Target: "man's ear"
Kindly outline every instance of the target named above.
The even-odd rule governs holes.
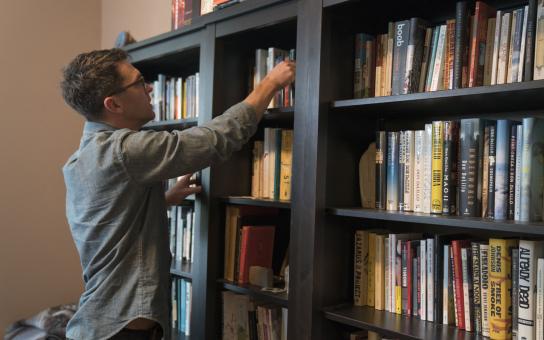
[[[114,113],[120,113],[122,110],[121,106],[118,100],[113,96],[109,96],[105,98],[103,102],[106,111],[108,111]]]

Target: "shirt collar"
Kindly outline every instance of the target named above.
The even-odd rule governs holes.
[[[87,145],[92,136],[96,133],[106,131],[114,131],[118,129],[116,128],[103,122],[91,121],[86,121],[84,125],[82,138],[81,139],[80,144],[80,148],[82,148]]]

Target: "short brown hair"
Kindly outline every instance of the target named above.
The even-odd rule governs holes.
[[[113,48],[115,49],[97,50],[80,54],[73,59],[63,70],[63,79],[61,83],[62,94],[66,103],[89,120],[93,121],[99,118],[103,110],[103,99],[122,86],[122,80],[121,76],[117,70],[117,63],[121,62],[128,59],[128,53],[121,49]]]

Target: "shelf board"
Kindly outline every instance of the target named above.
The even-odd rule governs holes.
[[[417,213],[357,208],[328,208],[327,212],[332,215],[386,221],[404,222],[435,225],[460,228],[468,230],[474,230],[515,233],[522,235],[544,236],[544,222],[523,222],[508,220],[494,220],[472,217],[446,216]]]
[[[266,110],[263,116],[263,121],[268,122],[274,122],[278,121],[293,122],[294,118],[294,107],[286,107],[284,108],[275,108]]]
[[[174,328],[172,328],[172,340],[189,340],[190,338],[191,337],[187,336],[179,330]]]
[[[268,207],[272,207],[284,209],[290,209],[291,205],[291,201],[281,201],[269,199],[260,198],[256,198],[249,196],[230,196],[221,198],[222,202],[230,204],[244,205],[257,206]]]
[[[198,125],[198,118],[189,118],[185,119],[172,120],[158,121],[153,121],[148,123],[143,126],[143,129],[164,130],[181,130],[189,128]]]
[[[404,316],[384,311],[379,311],[369,307],[359,307],[347,304],[326,308],[324,311],[327,319],[347,325],[376,332],[383,336],[402,339],[454,339],[458,340],[481,339],[476,334],[459,330],[453,326],[442,325],[437,323],[423,321],[413,317]]]
[[[498,85],[419,93],[358,99],[339,100],[332,102],[332,109],[339,111],[349,111],[355,113],[389,115],[414,113],[421,114],[461,114],[466,115],[501,112],[514,112],[532,110],[542,110],[541,99],[544,88],[544,80],[531,81]]]
[[[262,292],[261,287],[247,284],[242,285],[229,281],[223,279],[219,279],[218,282],[222,284],[223,288],[236,293],[241,294],[247,295],[256,299],[260,300],[287,308],[288,306],[288,295],[285,293],[274,293],[263,291]]]
[[[177,261],[172,260],[172,262],[170,272],[171,274],[184,279],[191,280],[192,280],[193,277],[192,272],[192,263],[181,263]]]

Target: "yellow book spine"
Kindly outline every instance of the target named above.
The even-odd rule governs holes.
[[[442,213],[442,193],[443,171],[443,121],[434,121],[432,124],[432,172],[431,195],[431,213],[440,214]]]
[[[512,312],[511,291],[512,287],[511,256],[511,251],[517,244],[517,240],[497,239],[489,239],[489,287],[488,291],[489,311],[489,317],[490,339],[512,339]]]
[[[291,200],[291,189],[292,167],[292,150],[293,134],[293,130],[282,130],[281,153],[280,158],[281,156],[280,165],[281,163],[280,172],[280,200]]]
[[[368,248],[368,273],[367,280],[368,278],[367,295],[367,305],[373,307],[375,303],[375,287],[374,283],[375,271],[375,253],[376,233],[369,233]]]
[[[186,79],[183,83],[183,91],[182,114],[182,118],[185,119],[187,118],[187,83]]]
[[[398,314],[402,314],[402,287],[400,286],[396,286],[395,289],[395,313]]]
[[[374,305],[375,309],[380,310],[384,310],[385,306],[385,243],[385,235],[376,235],[375,239],[376,239],[374,266],[374,282],[375,292]]]

